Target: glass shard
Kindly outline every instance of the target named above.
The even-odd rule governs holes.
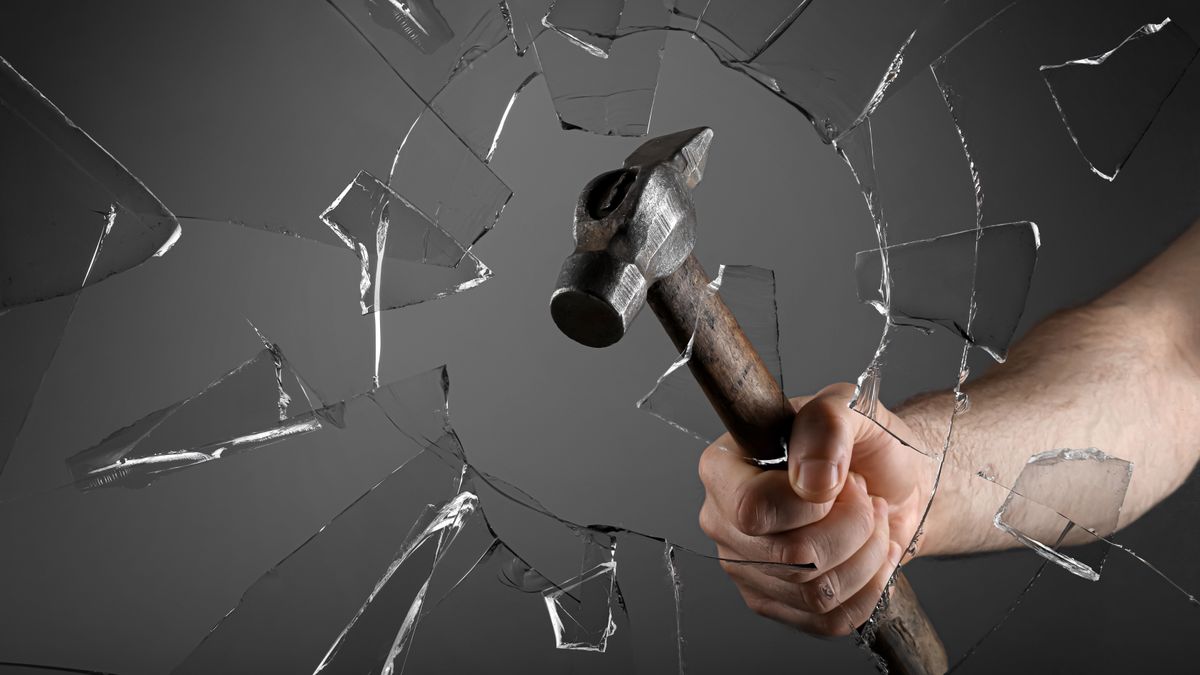
[[[1025,464],[1008,498],[996,513],[994,524],[1048,560],[1083,578],[1098,581],[1108,547],[1099,540],[1108,537],[1117,529],[1120,512],[1134,467],[1127,461],[1111,457],[1096,449],[1056,450],[1035,454]],[[1073,552],[1071,556],[1060,550],[1062,545],[1097,544],[1086,551],[1087,557]]]
[[[580,576],[544,590],[544,599],[554,632],[556,648],[562,649],[597,652],[605,652],[609,638],[617,629],[613,618],[616,596],[615,589],[617,566],[614,538],[600,532],[590,532],[586,535]]]
[[[0,310],[69,294],[166,252],[178,239],[182,230],[175,216],[132,174],[63,113],[7,61],[0,58],[0,142],[5,154],[0,180],[8,225],[0,230],[0,269],[4,269],[4,283],[0,285]]]
[[[1115,47],[1103,53],[1058,64],[1041,66],[1040,70],[1064,125],[1092,172],[1109,181],[1114,180],[1193,61],[1200,48],[1178,24],[1167,18],[1161,22],[1144,25]]]
[[[408,201],[372,175],[363,170],[320,217],[358,257],[362,268],[359,289],[362,314],[401,307],[445,296],[475,287],[491,277],[491,270],[466,250],[448,233]]]
[[[468,249],[493,228],[513,193],[434,111],[427,109],[416,118],[394,156],[387,184]],[[512,101],[511,94],[505,101],[505,106]]]
[[[676,0],[672,11],[725,62],[734,61],[739,62],[751,60],[760,53],[791,25],[811,3],[811,0],[770,0],[756,4],[753,12],[747,12],[744,5],[734,0]]]
[[[0,372],[5,373],[5,405],[0,406],[0,474],[4,470],[26,420],[32,408],[45,373],[52,361],[68,325],[79,294],[67,296],[10,309],[0,314]]]
[[[257,355],[215,381],[196,395],[156,411],[108,436],[95,446],[71,456],[67,462],[79,490],[88,490],[112,486],[143,487],[165,474],[268,445],[322,428],[320,416],[305,387],[276,346],[270,345]]]
[[[418,519],[357,612],[338,636],[313,672],[360,672],[365,669],[387,673],[404,671],[408,653],[413,646],[433,578],[442,561],[465,527],[478,519],[478,497],[467,490],[438,507],[429,506]],[[379,639],[395,631],[386,652],[381,648],[389,643]],[[397,627],[394,620],[407,602],[407,606]],[[486,549],[473,551],[473,557],[478,558]]]
[[[553,0],[501,0],[500,5],[502,14],[515,47],[515,51],[519,54],[525,54],[532,43],[546,29],[542,21],[548,12]]]
[[[857,125],[872,104],[881,81],[898,68],[896,61],[924,16],[940,2],[921,0],[881,11],[871,2],[819,2],[804,6],[802,12],[768,44],[745,62],[736,66],[803,111],[826,143],[836,139]]]
[[[506,40],[509,34],[496,0],[459,0],[451,3],[423,0],[400,2],[396,0],[329,0],[334,7],[405,82],[427,103],[450,81],[472,65],[473,61]]]
[[[949,0],[930,10],[907,41],[900,48],[855,125],[874,113],[885,100],[901,90],[915,78],[928,72],[928,66],[983,27],[1015,5],[1020,0]]]
[[[509,110],[517,94],[536,75],[536,60],[522,57],[508,43],[509,30],[504,14],[493,0],[474,0],[436,5],[431,0],[409,3],[386,0],[335,0],[333,4],[388,65],[435,113],[480,160],[488,162],[493,154]],[[432,157],[420,157],[420,161],[429,162]]]
[[[180,673],[203,673],[235,671],[315,673],[321,664],[337,657],[330,672],[378,670],[386,661],[412,607],[435,562],[442,538],[425,536],[427,527],[435,522],[456,525],[455,514],[438,509],[425,510],[428,504],[443,504],[458,479],[459,470],[446,465],[436,454],[424,452],[403,464],[353,502],[252,585],[234,609],[227,613],[173,672]],[[345,632],[352,621],[355,631]]]
[[[721,265],[717,276],[709,285],[705,295],[697,302],[710,302],[717,294],[733,314],[771,373],[783,388],[783,374],[779,348],[779,334],[775,276],[772,270],[752,266]],[[709,443],[724,433],[724,428],[687,366],[691,353],[689,345],[658,379],[652,390],[637,402],[637,407],[659,418],[676,428]]]
[[[892,322],[917,326],[939,325],[956,333],[1000,360],[1004,359],[1025,305],[1040,242],[1037,226],[1029,221],[989,226],[978,230],[969,230],[933,239],[889,246],[884,257],[879,249],[861,252],[856,256],[855,269],[860,301],[873,305]],[[890,298],[880,293],[885,277],[890,287]]]
[[[550,91],[555,110],[564,129],[580,129],[603,135],[638,136],[646,134],[649,128],[666,34],[662,30],[632,31],[634,26],[663,26],[667,24],[668,13],[659,0],[629,0],[620,14],[618,33],[628,30],[632,33],[612,42],[604,58],[580,47],[578,39],[570,39],[560,31],[545,31],[534,44],[534,50]]]
[[[425,55],[430,55],[442,48],[455,34],[445,19],[431,0],[414,0],[410,2],[395,2],[388,0],[368,0],[366,4],[370,17],[381,26],[402,36]]]
[[[542,21],[543,25],[556,31],[589,53],[599,58],[607,58],[609,49],[617,33],[625,6],[627,0],[555,0]]]

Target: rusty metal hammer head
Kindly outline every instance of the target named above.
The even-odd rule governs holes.
[[[601,174],[589,182],[581,192],[576,209],[574,226],[575,252],[564,261],[551,302],[551,314],[556,324],[567,336],[587,346],[604,347],[619,341],[645,303],[648,286],[678,269],[691,253],[695,242],[695,213],[690,191],[701,180],[713,132],[709,127],[699,127],[648,140],[626,158],[623,168]]]

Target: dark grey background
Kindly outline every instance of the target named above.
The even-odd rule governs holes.
[[[262,326],[287,352],[327,358],[329,368],[364,370],[370,362],[372,319],[357,315],[357,263],[348,252],[233,225],[188,220],[181,243],[167,256],[85,290],[0,485],[0,495],[36,495],[0,505],[0,660],[147,673],[168,670],[265,570],[395,464],[387,439],[369,439],[352,447],[279,446],[172,476],[145,490],[37,494],[70,478],[62,460],[154,409],[194,393],[258,349],[245,318]],[[131,2],[118,5],[13,3],[0,8],[0,53],[180,215],[273,220],[308,227],[360,168],[383,176],[416,108],[393,74],[324,3],[193,5]],[[516,193],[496,228],[473,249],[497,275],[478,290],[383,314],[385,381],[448,363],[454,424],[474,462],[526,490],[573,521],[618,524],[706,548],[695,522],[702,492],[695,474],[699,444],[633,407],[675,355],[655,323],[642,320],[621,344],[603,351],[584,350],[558,334],[545,308],[551,284],[570,243],[570,219],[578,190],[594,174],[616,166],[639,141],[561,131],[541,80],[518,99],[492,167]],[[1193,66],[1118,179],[1110,185],[1091,174],[1071,144],[1037,74],[1035,65],[1104,51],[1145,21],[1171,16],[1196,34],[1200,13],[1187,3],[1076,3],[1022,3],[990,34],[967,134],[986,185],[985,223],[1034,219],[1044,240],[1022,330],[1055,309],[1085,301],[1137,269],[1200,213],[1200,77]],[[696,192],[701,260],[714,272],[719,263],[756,264],[777,271],[785,382],[793,395],[856,377],[870,358],[881,331],[880,316],[855,301],[852,255],[875,244],[872,226],[849,170],[800,115],[743,76],[720,67],[702,46],[678,34],[668,36],[651,133],[709,124],[717,132],[704,181]],[[968,671],[1112,672],[1185,670],[1196,611],[1145,569],[1114,553],[1098,585],[1052,570],[971,663]],[[926,74],[888,104],[876,124],[880,170],[900,231],[967,229],[975,216],[965,163],[938,92]],[[1018,551],[976,559],[912,564],[910,575],[952,650],[959,652],[990,625],[1038,565],[1032,554]],[[1179,579],[1195,581],[1197,489],[1189,487],[1119,537]],[[953,382],[916,354],[886,383],[886,402]],[[773,664],[816,672],[869,672],[866,658],[851,647],[813,642],[812,662]]]

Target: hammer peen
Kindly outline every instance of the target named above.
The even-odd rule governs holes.
[[[693,254],[696,215],[690,192],[702,178],[713,130],[701,127],[650,139],[628,156],[622,168],[598,175],[583,188],[576,209],[574,223],[575,251],[564,261],[550,305],[552,319],[567,336],[590,347],[606,347],[621,339],[643,306],[647,302],[680,352],[691,344],[689,368],[732,437],[764,468],[786,468],[786,447],[794,414],[789,402],[719,295],[708,291],[710,280]],[[897,571],[887,610],[879,618],[874,649],[892,672],[904,675],[939,675],[947,670],[945,649],[903,575]]]

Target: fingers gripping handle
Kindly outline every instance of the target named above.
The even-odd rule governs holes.
[[[719,295],[706,292],[710,279],[694,256],[690,255],[678,270],[649,287],[647,301],[677,348],[683,351],[691,341],[692,350],[688,365],[718,415],[735,440],[753,458],[770,467],[785,469],[784,450],[794,414],[787,399]],[[887,610],[880,616],[874,649],[887,665],[890,672],[902,675],[940,675],[948,669],[944,647],[906,579],[897,572]]]

